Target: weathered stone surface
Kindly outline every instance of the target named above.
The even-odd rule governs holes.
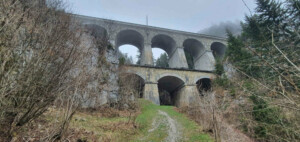
[[[188,68],[187,62],[185,57],[184,50],[181,48],[177,48],[173,53],[170,58],[168,64],[169,62],[169,66],[172,68]]]
[[[215,60],[213,55],[211,51],[207,51],[199,57],[198,60],[195,61],[195,69],[200,70],[209,71],[213,71],[215,67],[214,68],[215,64]]]
[[[146,83],[144,89],[144,98],[151,101],[155,104],[160,105],[159,94],[157,86],[157,84],[152,84]]]
[[[173,95],[175,95],[175,106],[179,107],[183,107],[188,106],[192,104],[195,104],[195,100],[199,100],[195,98],[198,98],[199,97],[199,93],[197,89],[197,86],[195,85],[191,86],[185,86],[183,87]]]

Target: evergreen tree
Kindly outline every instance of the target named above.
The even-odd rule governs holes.
[[[119,51],[118,52],[119,56],[119,60],[120,64],[134,64],[132,56],[128,56],[127,52],[126,54],[125,54]]]
[[[193,58],[191,54],[185,50],[184,51],[187,62],[189,70],[190,69],[194,69],[194,63]]]
[[[168,55],[166,53],[162,53],[164,54],[160,54],[162,55],[156,60],[155,65],[157,67],[169,67],[168,60]]]
[[[228,47],[226,52],[226,56],[233,65],[242,75],[246,75],[243,81],[247,81],[250,78],[259,82],[267,88],[271,88],[272,91],[267,90],[263,91],[257,89],[261,85],[251,85],[252,83],[245,82],[242,89],[245,89],[258,98],[262,98],[266,99],[266,102],[261,101],[251,98],[254,102],[253,113],[252,115],[256,124],[253,126],[254,136],[257,140],[270,141],[299,141],[299,123],[293,121],[297,126],[295,127],[285,120],[284,113],[281,113],[280,109],[271,109],[276,107],[270,103],[270,107],[269,109],[267,101],[271,101],[274,103],[279,102],[288,98],[295,102],[288,104],[295,107],[299,106],[300,78],[299,79],[300,51],[300,38],[299,34],[300,16],[300,0],[287,0],[283,3],[276,0],[256,0],[257,6],[253,15],[247,16],[242,26],[243,31],[241,36],[236,37],[229,33],[228,36]],[[291,95],[282,97],[281,92]],[[276,98],[267,96],[267,94],[272,94],[273,93]],[[278,136],[275,138],[272,136]]]
[[[227,38],[228,43],[228,47],[226,53],[226,55],[231,63],[235,65],[236,67],[250,75],[257,77],[259,77],[260,69],[257,65],[259,61],[257,58],[246,49],[243,41],[241,37],[240,36],[236,37],[231,34],[233,33],[228,32],[228,40]]]
[[[279,41],[279,39],[283,37],[286,33],[285,30],[287,27],[287,23],[285,22],[287,17],[286,12],[287,11],[283,8],[282,3],[277,2],[274,0],[256,0],[257,6],[255,10],[255,14],[252,16],[246,16],[246,21],[242,26],[243,30],[243,34],[248,40],[252,41],[252,46],[256,48],[258,48],[257,51],[264,54],[268,53],[271,54],[270,50],[272,35],[273,35],[275,41]]]
[[[136,57],[137,57],[137,60],[136,64],[139,65],[141,64],[141,52],[142,51],[138,50],[138,53]]]

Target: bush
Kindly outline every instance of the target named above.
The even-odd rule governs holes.
[[[220,86],[225,88],[229,88],[231,85],[230,84],[230,80],[225,76],[223,77],[217,77],[213,82],[215,85]]]
[[[279,124],[282,118],[280,116],[280,112],[278,108],[269,106],[266,101],[262,100],[264,99],[259,98],[256,96],[252,95],[250,98],[254,104],[253,109],[253,113],[252,113],[256,121],[265,123],[270,124]]]

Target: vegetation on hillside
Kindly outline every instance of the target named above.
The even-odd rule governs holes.
[[[88,90],[89,81],[96,78],[103,78],[103,72],[99,71],[94,76],[88,69],[90,65],[85,62],[86,57],[90,55],[92,51],[83,47],[81,43],[83,35],[90,36],[99,52],[99,57],[96,63],[102,68],[107,64],[103,59],[106,49],[109,45],[106,39],[99,38],[95,32],[87,31],[72,19],[71,15],[65,12],[66,6],[62,1],[58,0],[44,1],[46,0],[29,0],[25,1],[15,0],[11,1],[1,0],[0,5],[0,66],[0,140],[5,142],[13,140],[20,134],[33,126],[35,121],[38,121],[41,116],[52,108],[57,108],[63,114],[55,116],[55,121],[39,126],[48,130],[46,134],[40,135],[41,141],[62,141],[66,139],[66,133],[68,129],[69,123],[76,111],[82,104],[85,100],[82,95]],[[99,84],[106,82],[99,79]],[[101,85],[99,89],[101,92]]]
[[[242,34],[239,36],[233,36],[229,31],[228,36],[228,48],[226,58],[233,66],[237,73],[235,81],[230,83],[226,77],[221,77],[216,81],[228,90],[243,91],[245,96],[249,97],[249,101],[252,105],[244,108],[243,115],[240,115],[243,126],[242,130],[247,134],[258,141],[300,141],[300,122],[299,118],[300,102],[299,98],[300,94],[299,90],[300,84],[300,38],[299,34],[300,18],[300,0],[287,0],[283,2],[279,2],[274,0],[256,0],[257,6],[255,10],[252,14],[245,17],[245,21],[242,25]]]
[[[70,95],[74,93],[73,88],[79,84],[78,78],[73,78],[65,79],[70,75],[71,67],[77,65],[77,60],[80,56],[75,47],[79,45],[79,32],[76,24],[72,21],[70,16],[65,14],[63,2],[57,1],[48,1],[38,0],[18,1],[20,0],[7,1],[2,0],[0,3],[0,53],[0,112],[0,141],[10,141],[17,131],[31,121],[37,118],[47,110],[49,106],[53,104],[58,98],[64,98],[66,102],[73,102],[75,98]],[[48,138],[50,139],[58,139],[63,135],[63,131],[67,126],[66,120],[57,127],[61,128]],[[73,115],[73,108],[68,108],[64,121]]]

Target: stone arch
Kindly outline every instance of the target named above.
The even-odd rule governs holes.
[[[211,45],[211,50],[215,58],[221,58],[221,59],[225,56],[226,46],[226,45],[220,42],[213,42]]]
[[[118,51],[118,53],[120,53],[122,52],[119,50],[121,46],[126,45],[123,51],[124,52],[130,53],[129,50],[134,51],[137,56],[141,56],[140,53],[142,53],[144,46],[144,36],[143,38],[142,34],[135,30],[128,29],[118,32],[118,33],[115,40],[116,40],[116,48]],[[136,64],[133,59],[132,61],[128,61],[131,62],[133,62],[133,64]],[[136,49],[133,48],[133,50],[132,49],[132,47],[135,47]],[[120,58],[120,54],[118,55]],[[139,63],[141,62],[137,63],[137,64],[141,64]],[[133,58],[135,58],[134,56]]]
[[[158,82],[158,80],[164,77],[169,76],[173,76],[181,80],[185,83],[186,83],[185,78],[175,73],[163,73],[165,74],[158,75],[156,78],[156,82]]]
[[[210,78],[206,77],[204,77],[200,78],[198,81],[197,79],[196,85],[197,83],[197,88],[200,94],[200,95],[204,95],[204,92],[211,90],[212,84],[212,82]]]
[[[84,27],[88,33],[95,37],[96,39],[100,39],[99,38],[104,40],[108,40],[108,33],[106,29],[106,28],[103,27],[99,25],[93,24],[84,24]]]
[[[157,34],[159,35],[155,35],[152,39],[151,42],[151,46],[152,48],[156,47],[164,50],[169,56],[170,57],[172,53],[175,49],[176,48],[176,44],[175,40],[171,37],[167,35],[163,34]]]
[[[137,31],[129,29],[125,30],[123,30],[118,33],[116,37],[116,47],[118,47],[125,44],[129,44],[135,46],[140,50],[142,50],[142,49],[144,45],[144,38],[141,33],[140,33]]]
[[[133,97],[128,99],[140,98],[143,98],[144,96],[143,92],[145,84],[146,83],[144,78],[137,73],[129,72],[125,72],[120,74],[119,75],[119,87],[120,93],[127,93],[124,95],[131,95],[127,97]]]
[[[186,53],[186,57],[187,61],[192,60],[192,63],[189,63],[188,61],[189,67],[189,68],[194,69],[197,63],[198,57],[199,59],[201,55],[205,52],[205,48],[203,44],[199,41],[195,39],[189,38],[190,39],[186,39],[183,43],[184,50]],[[191,58],[193,59],[190,59]]]
[[[206,78],[213,80],[214,78],[214,76],[199,76],[195,78],[194,81],[195,85],[199,80]]]
[[[146,82],[146,78],[145,75],[139,72],[133,71],[127,71],[126,73],[130,74],[134,74],[140,77],[145,81],[143,82]]]
[[[173,105],[178,104],[176,103],[180,101],[179,100],[178,93],[177,93],[180,89],[184,87],[185,83],[184,80],[181,79],[175,76],[163,76],[158,80],[158,84],[157,84],[159,91],[160,104],[163,105]]]

